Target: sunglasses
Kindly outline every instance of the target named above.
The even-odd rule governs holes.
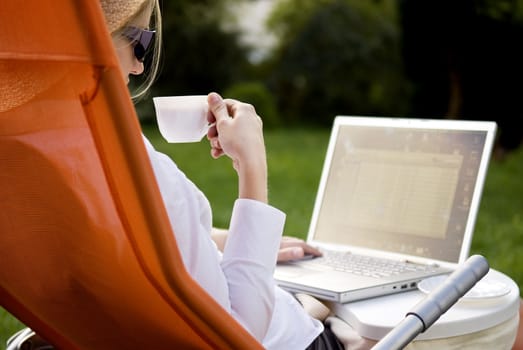
[[[124,28],[122,35],[131,41],[134,46],[134,55],[138,61],[143,62],[146,54],[149,47],[153,41],[156,32],[131,26]]]

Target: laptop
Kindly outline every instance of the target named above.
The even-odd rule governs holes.
[[[481,196],[497,127],[496,122],[347,116],[337,116],[334,121],[307,238],[308,243],[321,249],[324,256],[278,264],[274,274],[277,284],[291,292],[307,293],[321,299],[343,303],[415,289],[421,280],[431,276],[450,273],[468,257]]]

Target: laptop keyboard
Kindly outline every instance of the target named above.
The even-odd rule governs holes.
[[[435,266],[417,264],[409,262],[359,255],[346,252],[330,251],[323,251],[323,256],[311,259],[312,260],[302,261],[307,266],[324,268],[351,273],[358,275],[378,278],[387,277],[408,273],[421,272],[429,272],[435,270]]]

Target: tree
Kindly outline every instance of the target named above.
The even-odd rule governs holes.
[[[227,21],[227,7],[233,5],[237,0],[176,0],[176,1],[162,1],[162,27],[163,43],[162,64],[160,74],[153,88],[152,95],[173,95],[206,94],[211,91],[220,91],[242,77],[249,65],[247,58],[247,48],[241,45],[239,39],[239,33],[226,28],[221,24]],[[152,102],[148,99],[141,102],[138,106],[142,114],[152,116]]]
[[[279,99],[279,106],[283,113],[291,122],[306,121],[330,125],[334,116],[338,114],[364,114],[371,115],[384,114],[391,115],[404,113],[408,100],[408,89],[402,73],[400,57],[399,34],[393,2],[389,1],[364,2],[355,0],[288,0],[280,3],[269,20],[269,26],[280,39],[280,44],[271,63],[274,72],[270,79],[270,85]]]
[[[164,1],[165,62],[158,84],[161,90],[174,94],[185,93],[206,93],[212,90],[218,90],[227,86],[241,75],[247,64],[247,50],[239,44],[239,33],[226,31],[222,27],[221,23],[226,14],[226,6],[231,0],[226,1],[208,0],[186,0],[182,1]]]
[[[523,134],[519,124],[523,114],[523,108],[520,103],[521,92],[517,87],[523,79],[523,47],[520,43],[523,33],[523,22],[521,0],[465,0],[461,1],[445,0],[401,0],[400,3],[406,71],[415,88],[413,97],[412,114],[429,117],[442,117],[481,120],[494,120],[498,122],[499,130],[499,145],[503,150],[514,149],[520,145]]]

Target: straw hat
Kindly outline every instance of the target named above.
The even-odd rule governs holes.
[[[55,67],[44,62],[33,62],[22,67],[18,61],[0,60],[0,97],[0,113],[1,113],[21,105],[47,89],[67,73],[65,69],[57,66]],[[139,12],[148,0],[100,0],[108,28],[111,33],[121,28],[134,16]]]
[[[106,21],[108,28],[111,33],[119,29],[133,16],[138,13],[140,9],[147,0],[100,0],[101,5]]]
[[[21,105],[47,89],[67,73],[66,69],[62,67],[50,65],[44,61],[42,62],[34,62],[21,66],[20,61],[0,60],[0,97],[0,113],[1,113]],[[148,0],[100,0],[101,4],[108,28],[111,33],[121,28],[134,16],[139,12]]]

